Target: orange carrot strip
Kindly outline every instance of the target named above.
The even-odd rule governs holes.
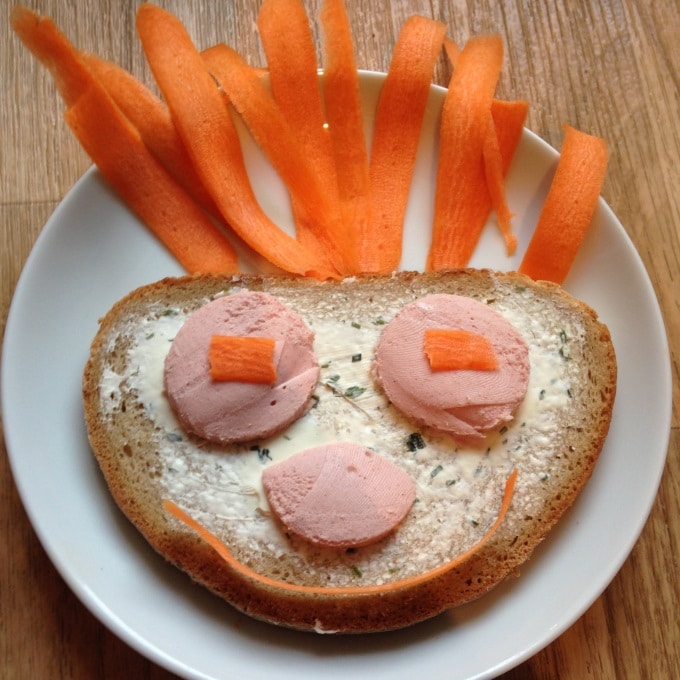
[[[498,369],[498,361],[492,344],[485,336],[461,329],[450,329],[428,328],[424,334],[424,350],[432,371],[472,370],[489,371]]]
[[[503,499],[496,520],[483,537],[471,547],[445,564],[415,576],[384,584],[368,586],[304,586],[278,580],[258,573],[235,558],[226,545],[172,501],[167,499],[163,501],[163,506],[166,511],[196,532],[202,540],[212,547],[231,569],[257,583],[288,592],[300,594],[316,594],[336,596],[349,595],[368,595],[393,592],[422,584],[447,573],[464,563],[488,543],[504,519],[513,497],[517,474],[516,468],[507,478]]]
[[[276,382],[277,372],[274,360],[275,340],[267,337],[214,335],[210,337],[209,352],[210,375],[213,381],[240,382],[263,384],[272,384]]]
[[[489,120],[483,146],[483,156],[486,181],[492,207],[495,212],[499,228],[504,238],[506,246],[506,252],[508,256],[514,254],[517,244],[517,237],[513,234],[511,224],[512,214],[507,203],[505,191],[503,165],[503,159],[500,146],[493,119],[492,109],[489,109]]]
[[[496,214],[499,228],[505,240],[507,255],[514,254],[517,244],[517,237],[512,233],[511,224],[512,214],[509,209],[505,194],[504,179],[519,141],[529,105],[523,101],[509,102],[493,99],[491,107],[492,125],[490,125],[484,141],[483,152],[486,179],[492,207]],[[446,53],[454,69],[460,54],[460,48],[451,40],[446,38],[444,47]]]
[[[495,100],[491,104],[491,114],[493,126],[485,138],[484,151],[485,171],[491,209],[495,210],[499,226],[506,243],[506,254],[513,255],[517,245],[517,237],[512,231],[510,222],[512,215],[506,202],[504,180],[507,174],[522,136],[528,109],[528,103],[522,100],[512,101]]]
[[[206,215],[149,151],[136,130],[103,90],[94,86],[64,113],[66,120],[83,147],[107,180],[125,202],[163,243],[189,273],[224,273],[238,271],[237,256],[232,246]]]
[[[446,30],[445,24],[418,16],[412,16],[404,23],[396,42],[387,76],[381,91],[376,110],[370,161],[371,196],[373,203],[373,219],[368,232],[360,237],[360,271],[387,273],[397,269],[401,260],[403,224],[424,114],[436,61],[440,53]]]
[[[502,63],[503,47],[499,35],[472,37],[459,54],[443,107],[440,140],[440,155],[436,181],[432,243],[428,257],[428,268],[434,270],[467,266],[488,216],[489,203],[478,198],[488,194],[483,156],[484,143],[491,119],[489,114]]]
[[[506,175],[521,137],[528,110],[528,103],[522,100],[508,101],[493,99],[491,106],[491,112],[495,131],[501,153],[501,159],[502,175]],[[444,43],[445,51],[454,68],[461,51],[454,42],[447,38]]]
[[[529,106],[527,102],[522,100],[507,101],[494,99],[491,106],[491,113],[500,151],[502,175],[506,176],[522,137],[525,122]]]
[[[581,132],[570,126],[564,125],[565,135],[555,174],[550,187],[535,230],[518,271],[536,279],[546,280],[561,284],[567,276],[592,220],[604,181],[608,160],[607,146],[603,139]]]
[[[294,133],[298,144],[303,154],[310,162],[326,196],[332,201],[338,202],[338,185],[331,141],[325,121],[315,44],[306,11],[301,0],[265,0],[260,8],[257,19],[259,33],[266,57],[272,96]],[[296,217],[298,240],[312,248],[319,248],[319,241],[298,213],[299,209],[293,196],[293,213]],[[286,40],[281,39],[281,31],[285,31]]]
[[[13,21],[19,35],[29,49],[48,66],[68,107],[65,115],[66,121],[85,150],[109,183],[125,202],[172,253],[189,273],[222,273],[238,271],[236,253],[224,236],[149,151],[137,132],[88,68],[80,54],[50,19],[39,17],[27,10],[20,9],[13,13]]]
[[[22,6],[17,6],[12,9],[10,19],[12,28],[32,54],[49,70],[60,94],[67,106],[73,104],[83,92],[89,89],[92,81],[92,76],[89,70],[69,41],[56,26],[51,18],[40,16]]]
[[[455,68],[456,63],[460,55],[461,50],[455,42],[449,38],[445,38],[444,45],[444,49],[448,59],[453,67]]]
[[[150,150],[204,209],[215,218],[220,218],[220,213],[211,197],[205,189],[193,166],[187,151],[175,127],[167,105],[130,73],[111,62],[87,53],[84,57],[90,67],[131,122],[138,130],[144,142]],[[276,267],[244,242],[227,224],[222,223],[225,228],[241,262],[250,266],[253,270],[271,274],[283,274],[283,270]],[[259,69],[260,76],[265,73],[264,69]]]
[[[145,144],[173,176],[211,216],[218,219],[228,234],[229,240],[237,252],[239,261],[253,270],[270,274],[283,274],[283,270],[276,267],[244,242],[221,218],[220,213],[211,197],[203,185],[194,168],[191,160],[175,127],[166,104],[130,73],[111,62],[99,58],[94,55],[85,54],[84,59],[129,120],[138,130]]]
[[[295,134],[260,77],[237,52],[226,45],[221,45],[220,69],[213,72],[230,102],[243,118],[251,133],[271,162],[289,191],[300,222],[307,234],[311,234],[320,247],[315,251],[341,273],[350,273],[343,254],[348,250],[344,228],[339,213],[339,205],[324,190],[323,184],[319,181],[316,170],[298,143]]]
[[[314,164],[323,163],[323,175],[329,174],[335,184],[335,172],[330,141],[325,122],[315,45],[308,18],[301,0],[265,0],[260,7],[257,19],[259,33],[266,57],[271,88],[274,99],[293,129],[306,155],[314,159]],[[284,26],[286,40],[280,39]]]
[[[112,98],[135,127],[150,150],[177,180],[194,198],[198,203],[212,215],[217,216],[219,212],[195,171],[185,147],[174,125],[167,105],[131,73],[114,63],[90,54],[85,54],[84,59],[93,72],[99,79]]]
[[[326,278],[335,274],[320,268],[310,252],[271,221],[258,203],[248,177],[237,132],[223,98],[183,25],[174,15],[149,3],[143,3],[137,12],[137,28],[151,69],[170,109],[173,120],[198,173],[225,220],[244,241],[278,267],[292,273]]]
[[[343,218],[348,234],[348,241],[354,244],[355,254],[362,233],[366,233],[371,220],[370,180],[368,154],[363,122],[358,75],[349,20],[343,0],[324,0],[319,17],[323,40],[323,92],[326,114],[336,167],[339,194],[343,209]]]

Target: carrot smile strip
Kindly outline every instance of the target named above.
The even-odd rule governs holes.
[[[275,579],[259,573],[235,558],[227,546],[218,538],[171,500],[163,499],[163,506],[166,511],[197,533],[200,538],[213,548],[229,567],[257,583],[283,591],[300,594],[342,596],[359,596],[393,592],[420,585],[446,574],[467,561],[487,544],[503,521],[512,501],[518,471],[514,469],[506,481],[502,502],[496,520],[480,540],[464,552],[440,566],[415,576],[378,585],[337,587],[309,586],[295,584]]]

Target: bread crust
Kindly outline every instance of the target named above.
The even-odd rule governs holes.
[[[406,627],[483,595],[519,568],[570,506],[591,475],[608,433],[616,390],[616,359],[609,331],[590,307],[568,295],[559,285],[533,281],[519,274],[469,269],[421,274],[406,271],[389,276],[363,276],[340,282],[318,282],[300,278],[255,276],[202,276],[167,279],[137,289],[115,304],[101,320],[83,375],[83,404],[90,445],[116,504],[158,553],[198,582],[247,615],[282,626],[317,632],[358,633],[383,631]],[[531,450],[513,460],[520,482],[506,519],[485,546],[457,568],[427,582],[375,594],[322,595],[288,591],[260,583],[231,568],[194,533],[169,516],[162,508],[164,470],[155,450],[152,426],[133,390],[126,394],[125,379],[117,385],[115,418],[105,411],[112,376],[124,376],[131,339],[126,334],[131,319],[144,317],[152,306],[167,305],[189,311],[215,296],[240,287],[273,293],[304,316],[321,301],[345,299],[343,314],[362,305],[384,307],[386,317],[398,310],[388,306],[391,299],[398,305],[436,291],[471,296],[493,306],[511,303],[528,316],[546,315],[559,325],[563,321],[582,329],[579,341],[570,342],[567,360],[579,387],[569,399],[559,428],[550,434],[548,451],[539,455],[549,459],[550,474],[539,473],[531,460],[538,452]],[[272,565],[260,556],[253,558],[253,568],[266,574]]]

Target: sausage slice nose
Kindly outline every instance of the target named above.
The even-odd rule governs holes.
[[[393,532],[408,513],[415,499],[415,485],[407,473],[378,454],[359,444],[342,442],[310,448],[268,468],[263,473],[263,484],[271,509],[288,531],[312,543],[323,546],[342,548],[358,547],[375,542]]]

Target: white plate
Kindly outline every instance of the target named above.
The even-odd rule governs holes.
[[[611,430],[593,477],[576,503],[522,571],[522,578],[511,580],[477,602],[401,632],[349,638],[296,633],[251,621],[195,585],[155,554],[116,509],[109,496],[87,444],[80,399],[80,375],[100,316],[132,288],[183,271],[115,196],[96,171],[89,171],[66,196],[41,233],[23,271],[10,311],[3,350],[2,392],[5,434],[15,481],[37,534],[56,567],[81,600],[105,625],[145,656],[185,678],[347,678],[358,674],[378,680],[483,678],[508,670],[541,649],[571,625],[605,589],[636,542],[655,498],[667,450],[671,401],[670,359],[660,311],[644,267],[620,223],[601,201],[591,231],[565,286],[595,308],[612,332],[620,368],[617,400]],[[518,256],[507,259],[495,226],[489,224],[471,265],[506,269],[516,268],[535,224],[558,154],[534,135],[526,131],[509,176],[508,195],[519,238]],[[436,129],[443,90],[433,87],[407,218],[405,268],[422,268],[429,242]],[[289,220],[284,193],[259,152],[246,140],[248,163],[266,207],[281,223]],[[382,76],[362,72],[362,86],[369,124]]]

